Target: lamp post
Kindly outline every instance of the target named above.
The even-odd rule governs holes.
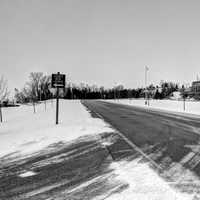
[[[182,85],[183,99],[183,109],[185,112],[185,89],[184,85]]]
[[[113,90],[114,96],[114,100],[116,100],[116,95],[117,97],[116,92],[116,83],[115,81]]]
[[[147,89],[147,71],[149,71],[149,69],[146,65],[145,68],[145,105],[147,105],[148,92]],[[148,104],[149,106],[149,103]]]

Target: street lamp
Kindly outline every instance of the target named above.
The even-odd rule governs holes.
[[[185,87],[186,86],[182,85],[183,99],[183,109],[185,112],[185,96],[186,98],[185,93]]]
[[[117,96],[116,93],[116,87],[117,83],[115,81],[113,91],[114,95],[114,99],[115,101]]]
[[[148,93],[147,86],[147,71],[149,71],[149,69],[146,65],[145,67],[145,105],[147,105],[147,97]],[[148,104],[149,106],[149,103]]]

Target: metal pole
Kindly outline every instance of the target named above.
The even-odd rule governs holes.
[[[56,100],[56,124],[58,124],[59,108],[59,87],[57,87],[57,91]]]
[[[147,86],[147,69],[145,65],[145,89]]]
[[[145,105],[147,105],[147,67],[145,65]]]
[[[183,85],[183,108],[185,112],[185,87]]]
[[[2,106],[0,101],[0,122],[2,122],[3,121],[2,116]]]

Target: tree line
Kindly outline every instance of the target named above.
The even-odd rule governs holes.
[[[107,99],[130,98],[141,98],[145,97],[145,92],[149,91],[148,92],[148,98],[159,99],[163,99],[169,97],[174,91],[178,91],[179,87],[177,83],[161,81],[159,85],[155,85],[151,84],[146,88],[140,87],[142,88],[126,88],[122,85],[118,85],[114,87],[110,88],[106,88],[102,86],[84,84],[84,83],[77,84],[71,83],[67,83],[65,88],[60,91],[60,96],[65,99]],[[20,90],[16,88],[15,91],[15,98],[18,103],[26,103],[31,102],[36,103],[36,102],[50,99],[55,98],[56,93],[55,89],[51,88],[51,76],[45,75],[41,72],[31,72],[28,80],[25,84],[24,87]]]

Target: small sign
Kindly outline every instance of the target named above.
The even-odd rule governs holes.
[[[52,74],[52,80],[51,82],[52,88],[56,88],[57,92],[56,90],[56,124],[58,124],[59,114],[59,88],[65,88],[65,74],[60,74],[60,72],[56,73],[58,74]]]
[[[52,79],[51,84],[53,88],[65,88],[65,74],[62,74],[58,73],[56,74],[52,74]]]

